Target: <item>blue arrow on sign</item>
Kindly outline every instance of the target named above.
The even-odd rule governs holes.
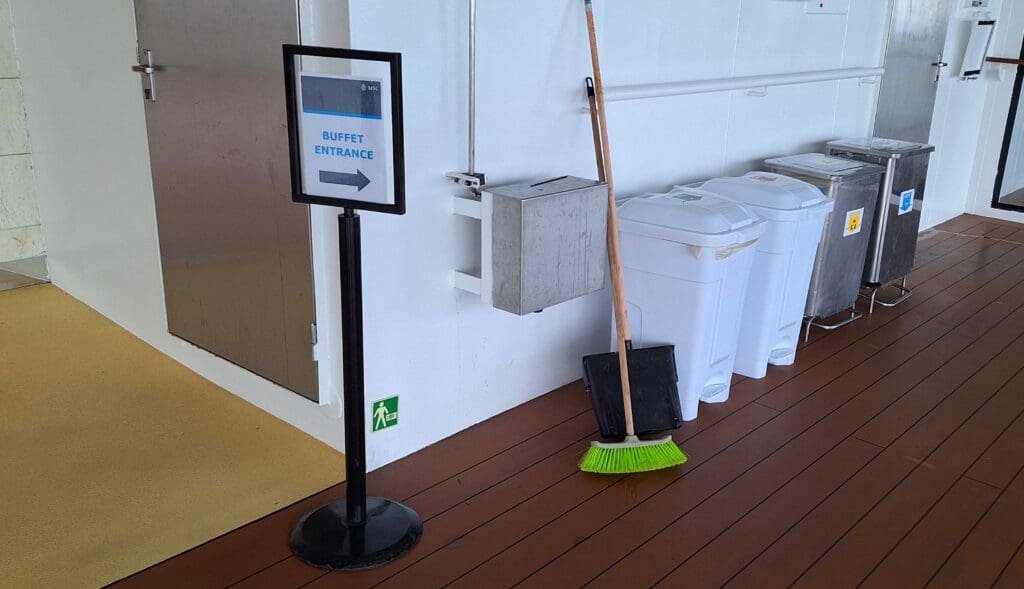
[[[353,174],[320,170],[320,182],[328,184],[344,185],[357,187],[357,192],[363,189],[372,182],[367,176],[357,169],[357,173]]]

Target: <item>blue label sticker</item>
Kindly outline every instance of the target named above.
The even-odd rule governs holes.
[[[898,214],[901,215],[905,214],[913,210],[913,206],[915,194],[915,190],[911,189],[901,193]]]

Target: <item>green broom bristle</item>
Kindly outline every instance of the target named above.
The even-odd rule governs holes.
[[[601,474],[625,474],[645,472],[674,467],[686,463],[687,457],[669,437],[651,442],[640,441],[636,437],[627,437],[624,442],[616,444],[594,442],[580,462],[580,469],[585,472]]]

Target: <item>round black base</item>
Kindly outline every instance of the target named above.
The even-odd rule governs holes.
[[[356,570],[372,568],[391,562],[415,546],[422,535],[423,528],[421,519],[416,512],[401,503],[378,497],[367,497],[367,516],[365,526],[350,527],[346,523],[346,504],[344,499],[320,507],[303,516],[295,526],[290,537],[290,548],[299,558],[314,566],[336,570]]]

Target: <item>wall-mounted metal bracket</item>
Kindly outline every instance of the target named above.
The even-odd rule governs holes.
[[[452,195],[452,214],[481,221],[481,268],[479,276],[456,270],[452,276],[452,283],[455,288],[480,296],[486,305],[492,305],[493,273],[491,266],[491,224],[483,222],[485,214],[485,205],[480,196],[466,196]],[[492,211],[488,208],[486,215],[490,218]],[[465,176],[464,174],[452,173],[451,175]]]
[[[485,183],[485,176],[483,173],[463,172],[449,172],[445,175],[451,182],[467,188],[478,194],[480,190]]]
[[[452,196],[452,212],[457,215],[473,218],[478,220],[482,218],[482,203],[480,199],[476,198],[470,198],[458,196]]]
[[[458,289],[478,295],[482,295],[482,278],[459,271],[455,271],[453,274],[453,286]]]
[[[892,283],[888,285],[893,287],[900,291],[900,295],[893,299],[889,300],[884,300],[878,299],[878,292],[887,285],[866,285],[863,287],[871,292],[868,293],[861,292],[859,296],[869,300],[869,308],[868,313],[873,314],[876,304],[889,308],[894,307],[910,298],[912,294],[912,290],[907,285],[907,277],[903,277],[902,281],[898,284]]]

